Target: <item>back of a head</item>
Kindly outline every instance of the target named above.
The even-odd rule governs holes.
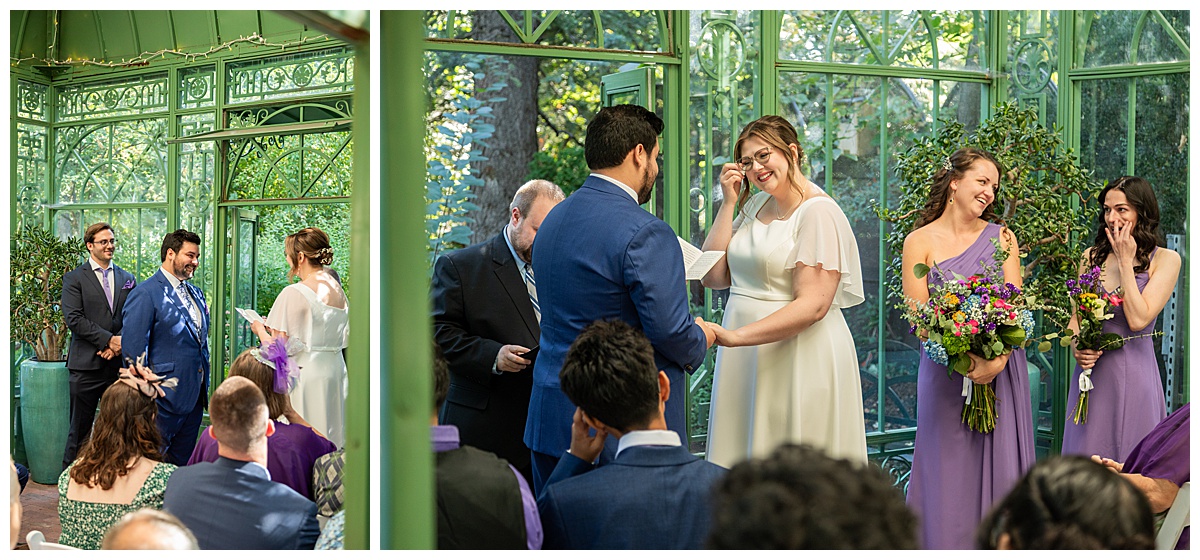
[[[230,377],[220,384],[214,392],[210,401],[209,409],[214,437],[220,445],[239,453],[245,453],[258,446],[265,445],[267,409],[265,398],[257,386],[246,377]]]
[[[98,486],[105,490],[110,489],[117,478],[125,475],[133,458],[144,457],[154,460],[162,460],[160,451],[161,439],[156,423],[157,407],[155,400],[143,394],[138,390],[122,382],[117,382],[108,387],[101,397],[90,437],[82,446],[70,476],[78,483]]]
[[[625,104],[602,108],[587,126],[584,149],[587,165],[592,171],[620,166],[630,151],[641,144],[649,154],[655,147],[658,135],[662,133],[664,126],[663,120],[646,108],[636,105]]]
[[[1025,550],[1052,549],[1067,550],[1090,549],[1153,549],[1154,525],[1149,505],[1142,493],[1119,475],[1088,459],[1076,456],[1057,456],[1038,461],[1001,502],[997,504],[980,525],[976,537],[978,548],[993,549],[998,548],[1006,534],[1009,548]]]
[[[830,457],[808,445],[784,444],[766,458],[746,460],[734,466],[715,490],[713,520],[708,542],[709,549],[916,549],[917,520],[905,504],[902,494],[877,467]]]
[[[433,376],[434,410],[434,415],[441,408],[447,398],[450,380],[448,363],[440,346],[434,340],[432,347],[431,363]]]
[[[268,408],[268,416],[274,420],[284,414],[286,407],[284,394],[274,392],[275,377],[277,370],[260,361],[253,355],[254,349],[246,349],[231,363],[229,370],[229,377],[242,377],[251,381],[260,391],[263,395]]]
[[[652,346],[644,335],[620,320],[595,322],[583,329],[568,350],[559,376],[562,390],[572,402],[590,416],[623,432],[642,428],[653,420],[658,411],[659,399],[658,375]]]
[[[109,528],[101,543],[101,550],[199,550],[195,536],[179,519],[167,512],[148,508],[127,513],[116,523]]]

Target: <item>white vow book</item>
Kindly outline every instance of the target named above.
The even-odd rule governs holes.
[[[239,308],[235,307],[235,310],[245,319],[251,324],[257,321],[263,322],[265,325],[265,321],[254,309],[247,309]]]
[[[695,247],[685,240],[677,236],[682,250],[687,280],[699,280],[725,255],[725,251],[702,251]]]

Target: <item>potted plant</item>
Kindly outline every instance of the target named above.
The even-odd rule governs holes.
[[[69,428],[69,374],[66,367],[66,347],[69,333],[61,307],[62,277],[79,265],[84,255],[83,244],[74,236],[62,241],[41,227],[27,226],[12,238],[10,311],[13,342],[27,345],[33,349],[34,357],[21,363],[20,386],[20,412],[25,444],[32,480],[42,484],[55,484],[62,469],[62,459]]]

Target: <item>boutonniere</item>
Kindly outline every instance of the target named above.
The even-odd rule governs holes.
[[[131,289],[135,286],[135,282],[131,279],[126,281],[122,287],[122,289]]]

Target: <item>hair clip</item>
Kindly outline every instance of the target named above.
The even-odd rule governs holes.
[[[950,156],[946,156],[943,163],[942,169],[948,171],[953,170],[953,165]]]
[[[178,378],[164,378],[153,373],[151,369],[144,365],[145,352],[137,358],[136,363],[127,357],[126,361],[130,367],[120,369],[118,381],[135,389],[140,393],[152,399],[165,396],[164,388],[175,388],[178,384]]]
[[[285,342],[284,337],[276,337],[264,347],[254,348],[250,350],[251,355],[259,362],[271,368],[274,372],[273,392],[280,394],[288,393],[294,386],[298,375],[288,354],[288,347],[293,345],[290,338]]]

